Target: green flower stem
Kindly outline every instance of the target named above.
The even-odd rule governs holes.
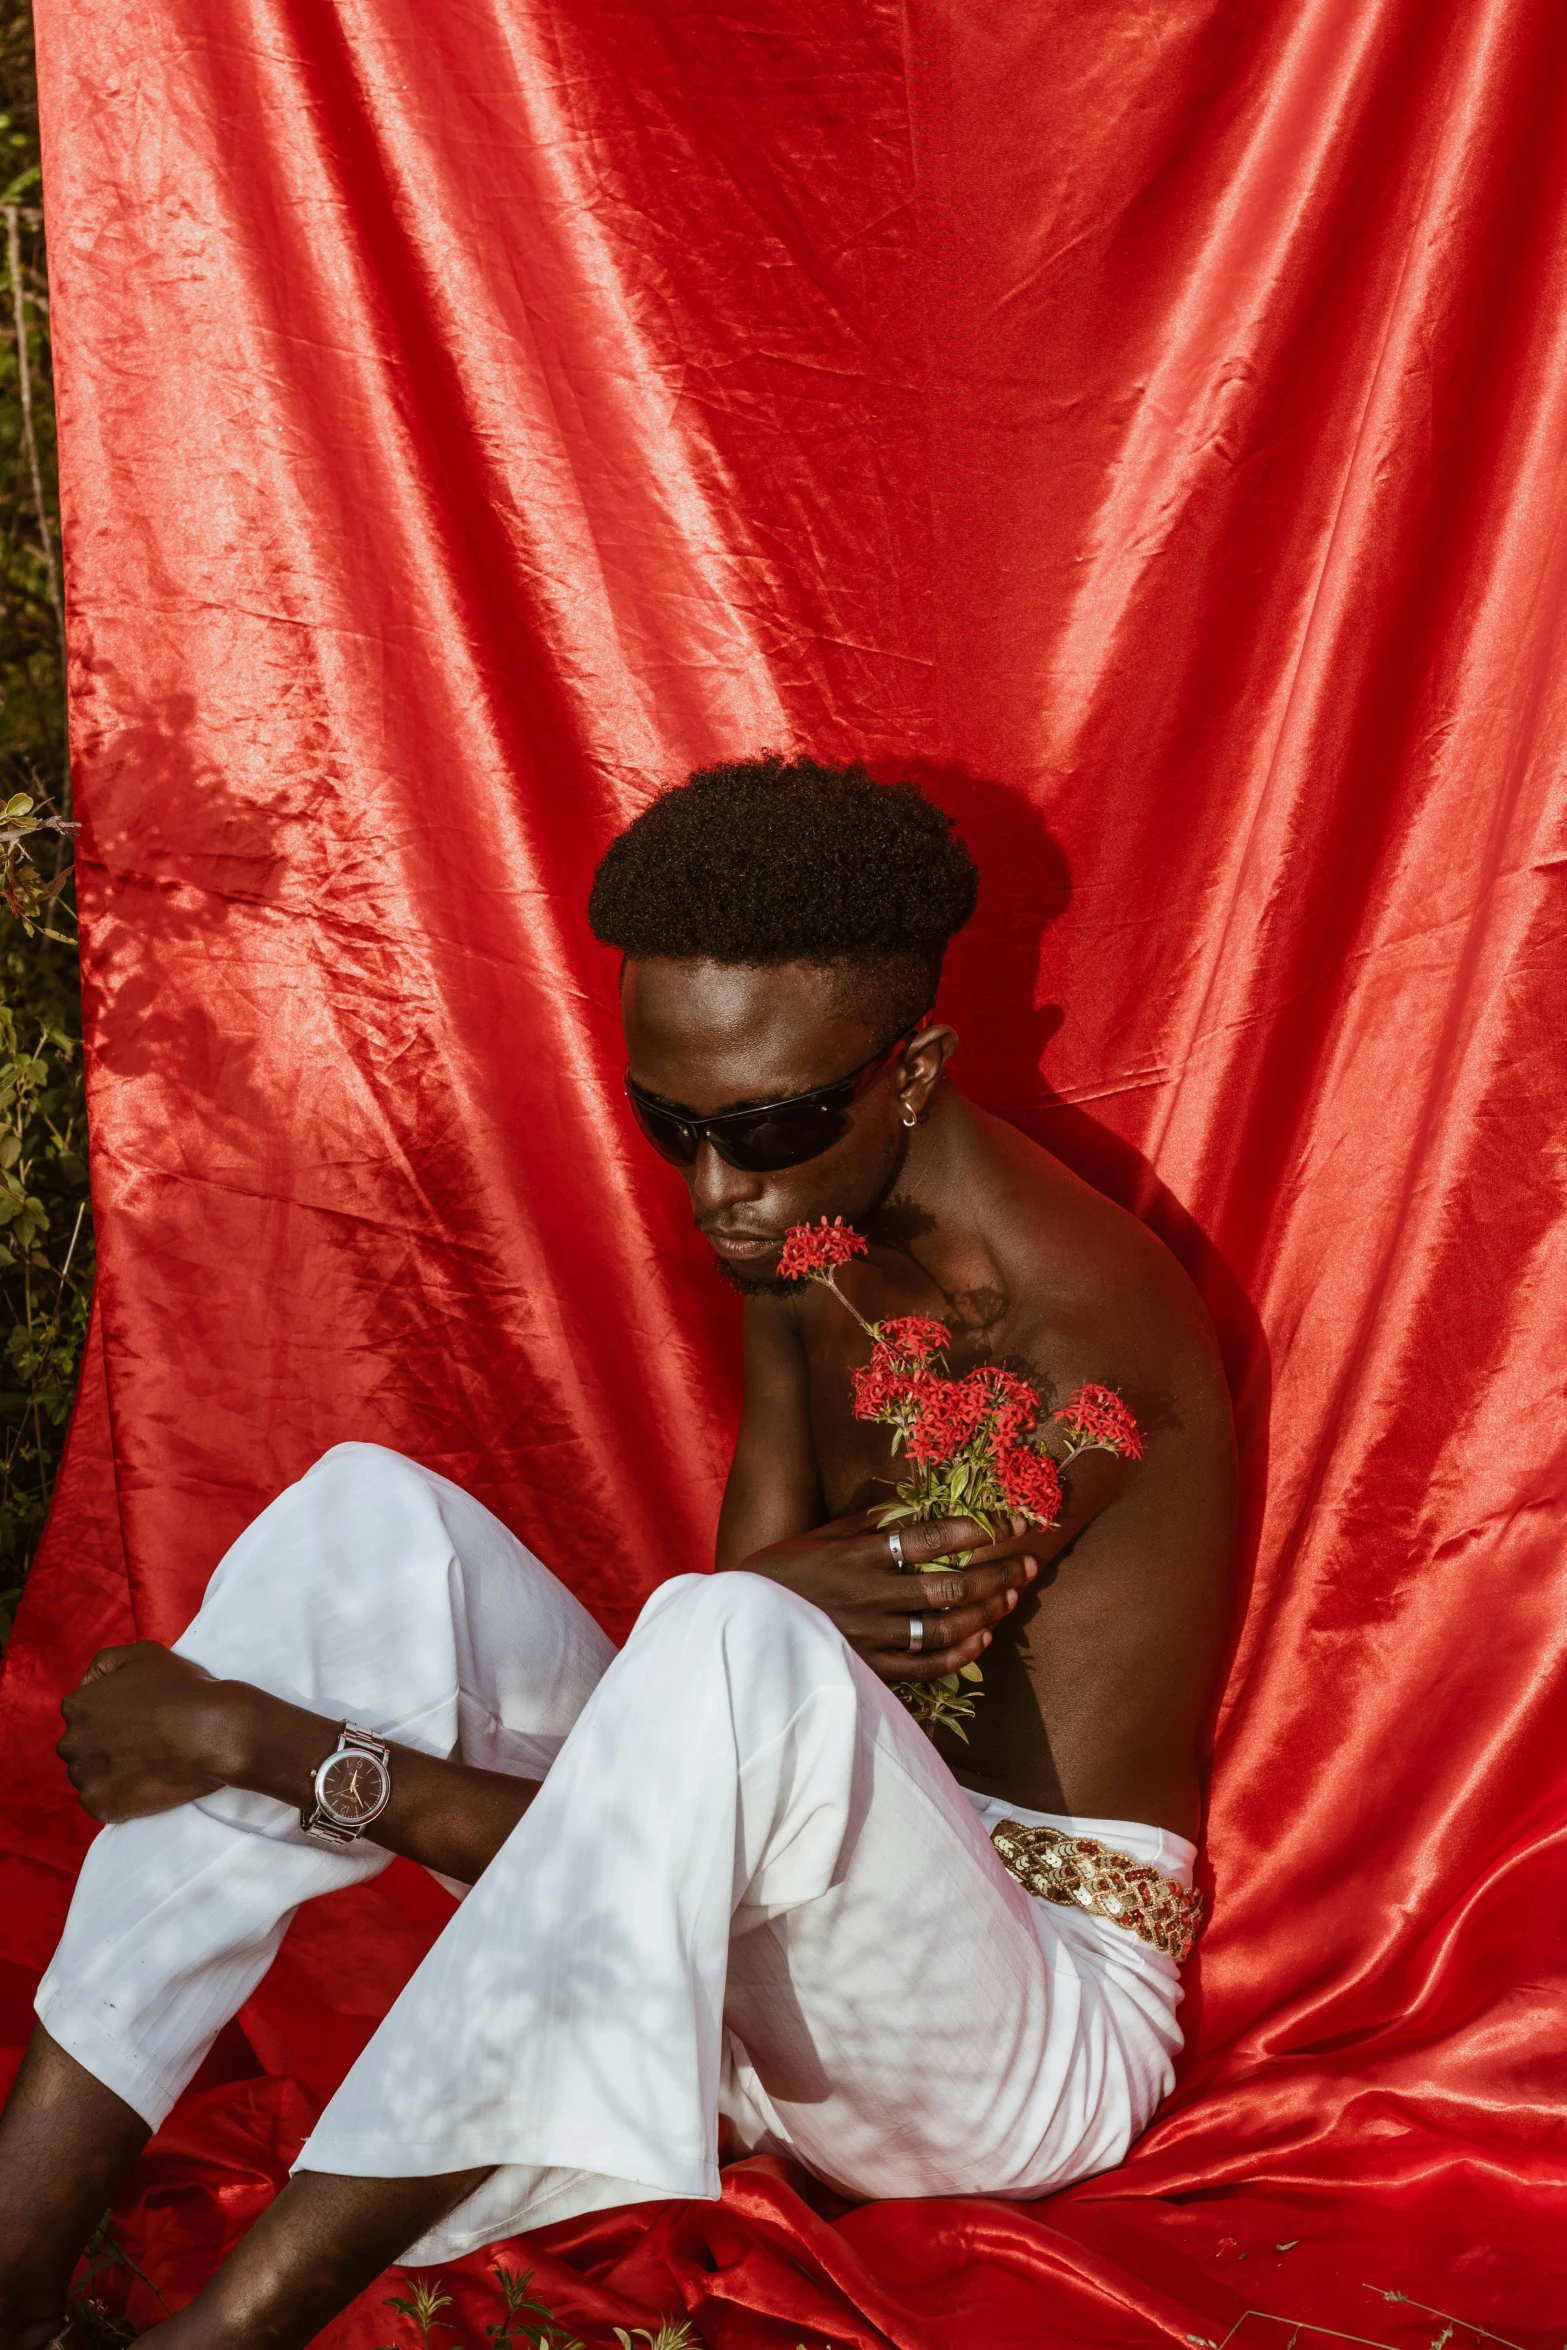
[[[828,1269],[818,1277],[856,1321],[864,1332],[875,1342],[880,1338],[880,1325],[868,1321],[862,1316],[836,1284],[832,1271]]]

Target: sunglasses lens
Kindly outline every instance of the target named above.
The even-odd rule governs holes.
[[[691,1166],[697,1157],[698,1141],[692,1129],[684,1121],[648,1102],[628,1089],[628,1098],[640,1129],[656,1150],[667,1160],[679,1166]]]
[[[749,1122],[737,1119],[733,1127],[721,1126],[711,1129],[711,1138],[721,1157],[739,1170],[757,1172],[777,1171],[805,1163],[829,1149],[845,1132],[850,1122],[842,1110],[814,1104],[782,1107],[769,1115]]]

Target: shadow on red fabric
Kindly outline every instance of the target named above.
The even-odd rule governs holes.
[[[1044,2203],[844,2206],[773,2161],[734,2165],[720,2206],[655,2206],[577,2221],[497,2255],[586,2340],[685,2312],[711,2350],[1311,2341],[1561,2343],[1567,1964],[1560,1088],[1567,468],[1567,21],[1552,0],[1169,0],[961,10],[945,0],[669,9],[647,0],[325,0],[38,0],[67,543],[100,1294],[88,1378],[5,1680],[4,1979],[15,2046],[88,1834],[53,1755],[58,1697],[105,1640],[176,1634],[238,1528],[334,1441],[391,1443],[475,1489],[621,1634],[655,1582],[707,1560],[736,1399],[736,1314],[689,1229],[679,1180],[635,1144],[619,1106],[614,974],[583,919],[594,858],[651,793],[704,759],[775,744],[917,773],[963,817],[985,887],[946,989],[966,1085],[1154,1223],[1201,1282],[1225,1341],[1249,1465],[1248,1573],[1216,1741],[1206,1860],[1214,1920],[1193,1968],[1181,2086],[1125,2167]],[[406,1868],[308,1916],[148,2156],[115,2220],[141,2321],[185,2300],[281,2177],[311,2118],[441,1920],[443,1896]],[[500,2319],[489,2255],[452,2268],[449,2347]],[[344,2350],[415,2341],[384,2285],[325,2338]]]

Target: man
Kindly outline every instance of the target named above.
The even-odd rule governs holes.
[[[151,2337],[165,2350],[303,2344],[392,2259],[437,2259],[577,2211],[656,2196],[716,2194],[719,2113],[743,2148],[788,2151],[851,2195],[1039,2194],[1119,2160],[1170,2084],[1199,1809],[1198,1738],[1224,1624],[1235,1488],[1228,1400],[1203,1307],[1158,1241],[1009,1127],[964,1103],[945,1072],[957,1038],[932,1011],[945,942],[973,910],[975,873],[946,819],[910,786],[771,756],[705,772],[652,805],[603,859],[590,907],[596,935],[621,952],[630,1108],[650,1141],[685,1174],[697,1223],[745,1303],[746,1405],[719,1528],[718,1568],[661,1585],[619,1657],[563,1588],[497,1522],[449,1483],[376,1446],[342,1445],[266,1510],[223,1561],[184,1640],[106,1652],[68,1705],[62,1752],[88,1811],[106,1820],[39,1998],[40,2025],[0,2128],[0,2350],[41,2350],[57,2329],[73,2257],[135,2154],[268,1963],[298,1901],[373,1874],[395,1851],[473,1889],[325,2113],[288,2187],[198,2301]],[[1057,1402],[1086,1380],[1118,1388],[1147,1437],[1139,1464],[1095,1452],[1072,1464],[1062,1524],[986,1546],[963,1520],[902,1531],[906,1566],[972,1549],[967,1567],[911,1577],[874,1521],[893,1474],[886,1432],[850,1416],[851,1379],[867,1341],[834,1300],[777,1279],[785,1231],[828,1215],[866,1232],[871,1249],[839,1276],[864,1317],[934,1316],[952,1329],[951,1369],[1011,1365]],[[890,1691],[985,1656],[969,1747],[928,1742]]]

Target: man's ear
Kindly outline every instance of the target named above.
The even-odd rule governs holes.
[[[905,1051],[900,1077],[899,1098],[913,1113],[916,1119],[924,1116],[943,1069],[958,1047],[959,1040],[955,1031],[945,1023],[932,1022],[920,1031]]]

